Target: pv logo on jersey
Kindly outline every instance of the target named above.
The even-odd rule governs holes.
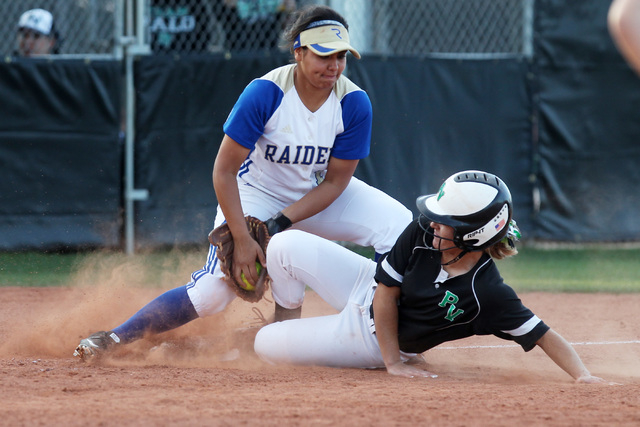
[[[464,313],[464,310],[456,308],[455,304],[457,304],[459,300],[459,297],[453,293],[447,290],[442,300],[438,305],[443,308],[445,308],[449,305],[447,313],[444,319],[454,322],[455,318]]]

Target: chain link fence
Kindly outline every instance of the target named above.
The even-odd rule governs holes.
[[[121,36],[128,21],[136,18],[126,19],[126,8],[142,11],[144,34],[142,38],[155,54],[224,53],[263,53],[279,49],[281,31],[289,21],[291,11],[309,4],[325,4],[339,11],[348,20],[353,43],[363,54],[424,56],[422,55],[485,56],[518,55],[529,56],[532,52],[533,0],[327,0],[323,1],[301,0],[5,0],[0,3],[0,43],[5,56],[15,54],[18,22],[21,13],[33,8],[42,8],[51,11],[59,36],[59,53],[63,55],[103,55],[117,57],[121,54]]]
[[[342,12],[350,22],[355,40],[363,44],[363,51],[386,55],[402,55],[417,56],[439,54],[462,56],[478,55],[483,56],[516,55],[532,55],[533,0],[353,0],[327,3],[340,3],[335,7]]]
[[[288,21],[290,14],[296,7],[295,0],[151,0],[150,4],[149,31],[148,35],[153,52],[158,53],[248,52],[258,53],[264,51],[274,51],[279,49],[281,31]]]
[[[417,56],[429,54],[475,55],[531,55],[533,0],[328,0],[324,1],[284,0],[152,0],[150,35],[154,52],[256,52],[278,50],[280,43],[280,34],[289,21],[290,13],[297,8],[310,4],[325,4],[339,11],[348,20],[353,41],[362,53]]]

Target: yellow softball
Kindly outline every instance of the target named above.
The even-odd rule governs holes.
[[[243,288],[248,291],[254,291],[256,287],[249,283],[244,274],[244,272],[241,272],[241,278],[245,286]],[[260,274],[262,267],[260,263],[256,262],[255,266],[256,266],[257,273]]]

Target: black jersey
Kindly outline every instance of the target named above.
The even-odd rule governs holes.
[[[404,231],[390,252],[378,262],[375,280],[387,286],[396,286],[401,288],[398,310],[398,334],[400,349],[405,352],[420,353],[445,342],[475,335],[492,335],[517,342],[526,351],[530,351],[549,328],[522,303],[512,288],[505,284],[492,258],[485,253],[474,267],[463,275],[447,278],[441,266],[441,253],[430,247],[434,238],[421,227],[419,220],[415,220]]]

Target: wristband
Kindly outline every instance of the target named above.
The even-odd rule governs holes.
[[[271,218],[264,222],[267,226],[270,235],[272,236],[277,233],[283,231],[292,226],[292,221],[286,216],[281,212],[279,212]]]

